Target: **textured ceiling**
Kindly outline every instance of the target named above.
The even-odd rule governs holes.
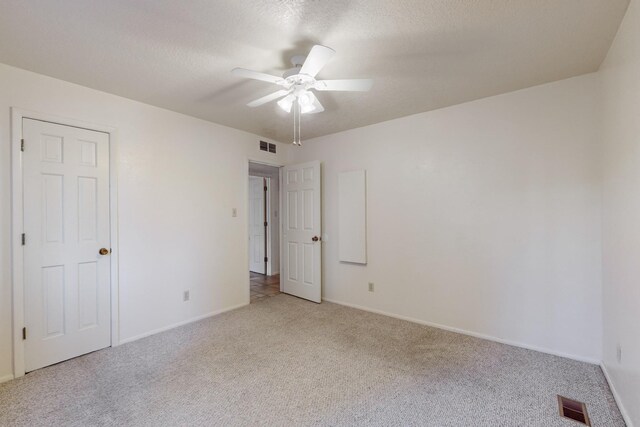
[[[374,78],[374,88],[368,93],[318,93],[326,112],[303,117],[302,138],[315,137],[598,70],[628,5],[628,0],[370,0],[361,1],[307,0],[0,0],[0,62],[223,124],[287,143],[292,139],[292,119],[273,103],[252,109],[244,104],[278,89],[276,85],[237,78],[229,73],[233,67],[243,67],[279,75],[290,66],[289,59],[295,53],[306,53],[315,43],[330,46],[337,52],[317,78]]]

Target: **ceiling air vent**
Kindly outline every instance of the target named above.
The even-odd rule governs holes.
[[[591,426],[586,407],[584,403],[561,396],[558,395],[558,400],[560,415],[563,417],[568,418],[581,423],[588,426]]]
[[[271,153],[276,153],[276,145],[273,143],[268,143],[264,141],[260,141],[260,150],[263,151]]]

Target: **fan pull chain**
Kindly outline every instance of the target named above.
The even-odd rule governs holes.
[[[300,147],[302,146],[301,137],[301,117],[302,113],[301,110],[301,106],[299,102],[298,104],[298,146]]]
[[[301,114],[301,107],[299,103],[297,97],[294,101],[293,109],[294,115],[294,137],[293,144],[296,145],[301,146],[301,132],[300,128]]]
[[[297,145],[296,136],[296,114],[297,104],[297,100],[294,99],[292,109],[293,107],[293,145]]]

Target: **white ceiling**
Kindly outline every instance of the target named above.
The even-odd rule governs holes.
[[[296,53],[305,53],[315,43],[331,46],[337,53],[317,78],[374,78],[374,88],[368,93],[318,93],[327,112],[303,117],[302,139],[340,131],[586,73],[596,71],[605,56],[630,0],[365,0],[359,1],[311,0],[0,0],[0,62],[12,65],[201,118],[285,142],[292,140],[292,119],[272,103],[253,109],[244,104],[279,88],[266,83],[241,79],[229,74],[237,66],[280,75],[289,66],[289,58]]]

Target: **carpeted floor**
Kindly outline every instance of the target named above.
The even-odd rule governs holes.
[[[593,426],[624,426],[600,367],[423,326],[328,303],[318,305],[282,294],[234,311],[114,348],[103,350],[31,373],[22,378],[0,385],[0,425],[84,426],[93,425],[290,425],[553,426],[575,427],[581,425],[558,416],[556,394],[586,401]]]

